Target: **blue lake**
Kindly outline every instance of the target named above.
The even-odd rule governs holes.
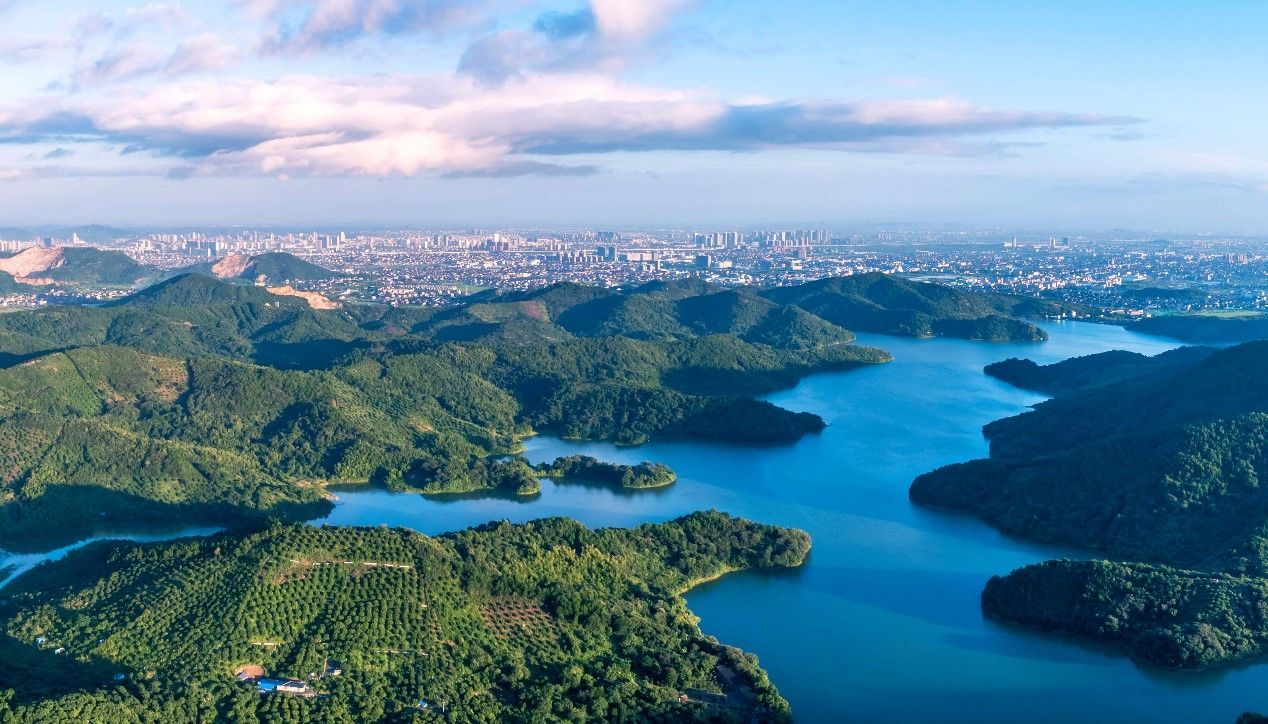
[[[652,443],[634,449],[540,437],[528,441],[526,455],[535,462],[579,452],[618,462],[662,461],[676,469],[680,482],[666,489],[636,492],[545,482],[543,493],[529,500],[473,497],[440,499],[378,491],[343,491],[332,515],[317,523],[344,525],[402,525],[433,534],[499,519],[522,521],[549,516],[570,516],[593,526],[624,526],[667,519],[711,507],[764,522],[800,527],[813,535],[814,549],[805,567],[789,572],[735,574],[687,594],[705,632],[757,654],[800,721],[1117,721],[1232,722],[1241,711],[1268,708],[1268,665],[1195,674],[1173,674],[1141,669],[1114,651],[991,624],[981,617],[977,597],[987,578],[1045,558],[1084,554],[1030,545],[1005,537],[973,519],[915,508],[906,494],[913,477],[944,464],[986,455],[981,425],[1021,411],[1042,398],[985,377],[982,366],[1015,355],[1047,362],[1116,348],[1154,354],[1176,345],[1114,327],[1072,322],[1046,325],[1052,340],[1043,344],[1009,345],[862,335],[860,342],[889,349],[895,362],[848,372],[817,375],[766,399],[787,408],[816,412],[830,424],[823,432],[787,446],[752,448],[693,443]]]

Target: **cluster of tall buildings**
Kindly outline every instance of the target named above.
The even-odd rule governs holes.
[[[35,245],[36,242],[28,240],[0,240],[0,252],[15,252],[20,251],[28,247]]]
[[[774,230],[745,233],[737,231],[722,231],[698,232],[694,234],[694,244],[698,249],[734,249],[745,245],[778,248],[823,245],[830,244],[833,239],[832,231],[823,229],[797,229],[793,230]]]
[[[803,230],[779,230],[758,232],[752,235],[754,241],[760,245],[776,248],[822,245],[831,244],[833,237],[831,230],[817,229]]]
[[[699,232],[694,235],[694,242],[697,247],[704,249],[738,248],[744,242],[743,233],[736,231]]]

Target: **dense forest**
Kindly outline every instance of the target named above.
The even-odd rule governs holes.
[[[235,722],[671,720],[786,721],[789,709],[752,656],[704,637],[680,595],[694,584],[736,570],[799,566],[809,550],[809,537],[800,531],[759,525],[714,512],[626,530],[588,530],[573,520],[552,519],[514,526],[502,522],[432,538],[405,530],[310,527],[275,523],[264,529],[158,544],[100,543],[33,570],[5,588],[0,641],[7,662],[0,672],[0,721],[230,721]],[[237,672],[297,679],[319,695],[313,698],[257,694],[253,683],[234,680]]]
[[[1166,365],[1114,383],[1085,387],[1040,404],[1030,412],[988,424],[985,431],[991,445],[991,458],[946,467],[915,480],[910,493],[915,502],[972,512],[1012,534],[1095,549],[1125,559],[1160,562],[1186,567],[1216,566],[1231,571],[1268,573],[1268,553],[1263,529],[1268,520],[1268,493],[1258,480],[1268,472],[1265,443],[1268,426],[1268,342],[1254,342],[1201,356],[1190,365]]]
[[[1254,342],[1222,350],[1175,350],[1150,359],[1114,353],[1042,367],[1010,361],[994,373],[1032,387],[1062,393],[1025,414],[987,424],[990,458],[949,466],[919,477],[910,488],[913,502],[972,513],[1009,534],[1094,550],[1135,564],[1044,565],[1003,580],[984,599],[987,612],[1013,621],[1124,641],[1141,659],[1166,666],[1198,667],[1256,655],[1268,641],[1268,631],[1257,593],[1268,574],[1268,486],[1261,485],[1268,468],[1268,342]],[[1095,603],[1135,586],[1132,617]],[[1082,607],[1041,606],[1043,598],[1083,601]],[[1236,585],[1221,583],[1223,575],[1242,577]],[[1173,590],[1184,592],[1184,606],[1174,602]],[[1117,621],[1120,628],[1098,624],[1101,619]],[[1182,571],[1142,565],[1174,566]],[[1225,615],[1234,608],[1241,619]]]
[[[1183,570],[1146,564],[1062,560],[1025,567],[1006,576],[991,578],[982,595],[983,611],[992,618],[1053,631],[1076,634],[1121,645],[1142,663],[1170,668],[1195,669],[1252,658],[1268,654],[1268,579]]]
[[[536,470],[544,476],[565,481],[597,483],[621,488],[638,489],[663,487],[674,483],[677,477],[673,470],[662,463],[644,462],[634,465],[624,465],[604,462],[588,456],[573,455],[558,458],[551,463],[539,465]]]
[[[0,269],[8,276],[22,276],[42,284],[52,283],[57,284],[100,286],[130,286],[157,273],[155,268],[141,265],[121,251],[105,250],[87,246],[48,248],[31,247],[10,255],[0,255]],[[33,287],[27,286],[25,291],[30,291]]]
[[[1180,370],[1211,354],[1215,350],[1204,347],[1182,347],[1152,357],[1138,353],[1118,350],[1088,355],[1041,366],[1031,360],[1012,358],[985,366],[986,374],[1020,388],[1052,395],[1064,395],[1084,388],[1124,381],[1141,374],[1155,374],[1166,369]]]
[[[187,273],[196,273],[223,278],[241,279],[253,282],[261,278],[270,282],[299,281],[314,281],[332,278],[336,275],[329,270],[285,252],[268,252],[254,255],[232,254],[220,259],[195,265],[178,271],[176,275]]]
[[[794,305],[840,326],[861,331],[917,337],[943,336],[985,341],[1041,341],[1047,339],[1047,333],[1025,318],[1090,317],[1097,313],[1093,308],[1064,302],[996,294],[971,293],[936,284],[913,281],[878,272],[845,277],[824,279],[800,285],[774,288],[762,293],[771,300]]]
[[[1173,338],[1189,343],[1206,344],[1234,344],[1268,338],[1268,316],[1259,312],[1233,315],[1193,314],[1161,315],[1139,320],[1126,326],[1130,330],[1142,333]]]

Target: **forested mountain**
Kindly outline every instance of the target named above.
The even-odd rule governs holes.
[[[947,467],[916,479],[911,492],[915,501],[971,511],[1011,533],[1092,548],[1120,557],[1185,565],[1218,564],[1233,570],[1268,572],[1268,548],[1260,552],[1261,529],[1268,521],[1268,490],[1258,486],[1259,476],[1268,472],[1262,450],[1268,414],[1268,342],[1256,342],[1216,352],[1180,369],[1167,366],[1113,383],[1087,387],[1040,404],[1031,412],[991,423],[984,428],[991,445],[991,458]]]
[[[59,247],[49,248],[31,247],[11,255],[0,257],[0,272],[40,283],[65,283],[116,286],[127,286],[153,275],[156,270],[141,265],[122,252],[86,247]]]
[[[781,409],[752,396],[794,384],[803,374],[888,360],[884,352],[847,343],[850,333],[822,321],[789,327],[790,335],[763,335],[764,343],[713,330],[745,333],[761,326],[721,295],[719,322],[692,322],[697,330],[663,320],[662,334],[577,336],[560,327],[555,338],[509,332],[528,320],[544,324],[610,292],[564,285],[499,301],[491,294],[452,310],[416,310],[358,306],[316,311],[299,299],[276,296],[265,289],[187,273],[101,307],[62,307],[0,315],[0,435],[10,442],[0,450],[0,543],[33,545],[49,533],[73,537],[98,524],[138,518],[174,519],[314,515],[330,485],[364,483],[434,493],[498,489],[527,496],[539,490],[538,474],[522,459],[493,461],[518,449],[520,439],[535,429],[571,437],[633,443],[674,436],[757,444],[790,441],[824,427],[820,417]],[[629,292],[659,303],[693,299],[680,284]],[[754,296],[761,321],[804,315]],[[448,334],[482,317],[486,334]],[[701,304],[684,320],[708,316]]]
[[[1022,318],[1090,316],[1094,310],[1080,305],[1009,295],[970,293],[935,284],[912,281],[880,273],[858,275],[818,280],[795,286],[773,288],[762,292],[763,296],[780,303],[794,305],[839,326],[861,331],[919,337],[940,336],[992,341],[1039,341],[1048,338],[1043,330]]]
[[[18,282],[13,275],[6,272],[0,271],[0,295],[15,294],[26,294],[35,291],[35,288],[31,285]]]
[[[195,265],[178,271],[177,274],[196,273],[226,279],[240,279],[254,282],[262,278],[269,283],[279,283],[291,281],[317,281],[331,278],[336,275],[329,270],[286,252],[268,252],[255,255],[232,253],[215,260]]]
[[[819,416],[782,409],[754,397],[792,384],[808,373],[887,361],[885,352],[852,344],[852,333],[830,320],[773,298],[801,290],[802,300],[822,310],[837,309],[826,298],[851,288],[897,306],[916,293],[968,318],[990,309],[1038,311],[1035,307],[885,278],[815,283],[777,293],[714,289],[697,280],[659,282],[624,290],[563,284],[525,292],[486,292],[448,309],[396,309],[356,305],[326,311],[262,287],[184,273],[101,307],[61,307],[0,315],[0,434],[12,443],[0,450],[0,541],[31,543],[42,534],[79,535],[88,527],[115,520],[313,515],[330,485],[368,483],[435,494],[497,489],[527,496],[538,492],[537,474],[523,459],[493,460],[513,452],[532,430],[635,445],[653,438],[687,438],[763,444],[789,442],[824,427]]]
[[[847,329],[906,336],[945,336],[998,341],[1043,340],[1047,333],[1023,319],[1077,315],[1090,316],[1093,310],[1081,306],[1030,298],[964,292],[936,284],[916,282],[877,272],[760,290],[720,290],[697,280],[655,282],[630,290],[602,289],[564,283],[540,290],[506,293],[491,291],[472,297],[466,315],[456,314],[435,320],[434,326],[448,326],[456,318],[468,324],[518,322],[546,334],[564,331],[579,336],[605,336],[615,334],[636,337],[731,334],[751,342],[809,347],[850,340]]]
[[[63,561],[33,569],[5,589],[0,686],[13,689],[12,697],[0,696],[0,719],[7,721],[249,721],[314,722],[446,720],[450,721],[645,720],[781,721],[789,718],[788,708],[753,657],[702,635],[680,594],[696,583],[736,570],[799,566],[809,550],[809,537],[799,531],[755,524],[713,512],[627,530],[588,530],[572,520],[552,519],[516,526],[500,523],[433,538],[402,530],[284,526],[160,544],[103,543],[75,552]],[[255,683],[235,681],[234,673],[240,671],[301,680],[317,698],[257,694]],[[725,694],[727,707],[697,702],[699,691]]]
[[[854,336],[848,331],[795,307],[775,303],[747,290],[717,290],[694,280],[687,282],[654,282],[631,290],[609,289],[565,283],[527,292],[485,292],[471,297],[466,305],[437,314],[418,331],[440,339],[510,339],[538,335],[549,339],[623,336],[635,339],[681,339],[720,334],[732,335],[744,341],[790,349],[808,349],[850,342]]]
[[[1254,342],[1218,351],[1198,350],[1177,351],[1144,360],[1117,355],[1103,359],[1108,380],[1100,384],[1088,382],[1088,359],[1055,367],[1043,384],[1070,390],[1024,414],[991,423],[984,428],[991,445],[991,458],[949,466],[917,478],[910,495],[918,503],[973,513],[1010,534],[1091,549],[1125,560],[1171,565],[1194,571],[1268,577],[1268,488],[1260,483],[1268,470],[1268,342]],[[1036,578],[1051,578],[1050,587],[1081,585],[1105,587],[1104,577],[1125,576],[1124,568],[1078,569],[1079,577],[1059,566],[1042,567],[1018,579],[1034,590]],[[1185,638],[1228,602],[1197,595],[1166,630],[1185,651],[1196,645]],[[1068,618],[1062,623],[1024,609],[1028,604],[1011,594],[1006,618],[1085,633],[1088,626]],[[1241,644],[1187,658],[1151,657],[1159,663],[1189,666],[1239,658],[1255,647]],[[1185,580],[1201,580],[1202,574],[1150,571],[1151,580],[1182,587]],[[1268,638],[1262,617],[1248,624],[1258,646]],[[1146,601],[1156,593],[1143,591],[1137,594]],[[1259,591],[1258,579],[1246,591]]]
[[[1141,333],[1168,337],[1191,343],[1206,344],[1233,344],[1268,338],[1268,314],[1242,314],[1231,316],[1201,314],[1187,315],[1168,315],[1156,316],[1131,323],[1126,328]]]

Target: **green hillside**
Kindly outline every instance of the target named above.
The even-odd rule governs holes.
[[[991,443],[991,458],[948,466],[917,478],[910,489],[913,502],[971,513],[1008,533],[1036,540],[1090,549],[1122,560],[1173,566],[1198,573],[1180,574],[1137,567],[1070,570],[1057,565],[1038,567],[1000,590],[1012,590],[1006,606],[986,609],[1010,620],[1087,635],[1096,633],[1082,617],[1118,616],[1128,637],[1139,634],[1109,608],[1042,608],[1041,584],[1055,591],[1082,585],[1111,590],[1129,586],[1138,574],[1151,583],[1134,594],[1146,609],[1156,605],[1171,611],[1166,636],[1148,632],[1149,644],[1128,643],[1139,657],[1166,666],[1202,666],[1245,658],[1268,644],[1268,629],[1254,616],[1245,625],[1229,623],[1246,642],[1197,644],[1186,638],[1206,631],[1207,617],[1216,617],[1229,600],[1208,601],[1199,586],[1190,605],[1180,606],[1163,597],[1167,589],[1219,573],[1255,577],[1235,594],[1250,596],[1268,579],[1268,491],[1260,482],[1268,473],[1268,342],[1254,342],[1219,351],[1182,350],[1143,360],[1119,355],[1104,360],[1118,363],[1102,368],[1108,379],[1100,383],[1088,380],[1089,361],[1072,361],[1043,384],[1063,383],[1068,391],[1024,414],[989,424],[984,430]],[[1147,653],[1138,647],[1167,644],[1188,653]],[[1140,626],[1151,629],[1154,621],[1141,613]]]
[[[810,538],[799,531],[755,524],[714,512],[627,530],[589,530],[568,519],[549,519],[518,526],[496,523],[434,538],[403,530],[281,526],[162,544],[100,543],[28,573],[7,587],[0,646],[7,656],[0,680],[14,695],[0,704],[4,721],[349,721],[650,720],[787,721],[789,708],[752,657],[702,635],[680,594],[696,583],[736,570],[799,566],[806,557]],[[299,678],[320,695],[314,698],[257,694],[254,684],[236,681],[233,674],[247,666],[259,666],[270,676]],[[699,691],[726,694],[728,707],[679,701],[680,694]]]
[[[37,291],[38,287],[17,282],[13,276],[5,272],[0,272],[0,295],[17,294],[28,294]]]
[[[585,337],[620,335],[637,338],[729,334],[751,342],[809,348],[851,340],[850,329],[909,336],[945,336],[998,341],[1029,341],[1046,339],[1044,331],[1023,319],[1076,314],[1090,316],[1090,308],[1036,299],[964,292],[939,285],[906,280],[889,275],[875,273],[819,280],[799,285],[762,290],[720,290],[698,280],[656,281],[631,290],[607,289],[565,283],[527,292],[484,292],[469,298],[469,305],[433,322],[437,326],[475,322],[507,324],[513,320],[549,325],[556,337],[563,331]]]
[[[322,509],[329,485],[365,483],[431,494],[494,490],[527,496],[539,491],[538,474],[521,458],[506,459],[532,431],[629,444],[672,438],[710,439],[742,444],[790,442],[824,427],[819,416],[785,410],[753,397],[794,384],[806,373],[887,361],[882,351],[843,343],[849,333],[822,322],[789,327],[826,336],[786,335],[779,345],[748,341],[732,334],[697,334],[675,322],[662,334],[579,337],[548,320],[551,308],[561,315],[611,294],[601,289],[561,286],[495,302],[496,296],[448,310],[401,310],[353,305],[335,310],[314,310],[298,299],[275,296],[262,288],[187,273],[101,307],[63,307],[0,315],[0,433],[12,442],[0,452],[0,545],[37,545],[51,534],[72,538],[115,521],[311,516]],[[756,324],[716,294],[725,324],[702,328],[744,331],[769,323],[771,311],[797,319],[803,314],[761,300]],[[529,324],[553,325],[555,339],[521,333]],[[489,332],[481,335],[453,335],[475,319]],[[831,343],[806,348],[811,339],[836,339]],[[661,299],[647,289],[627,295]]]
[[[1042,341],[1048,337],[1043,330],[1023,319],[1071,315],[1088,316],[1094,311],[1084,306],[1037,299],[1003,295],[970,293],[931,283],[916,282],[878,272],[851,276],[824,279],[795,286],[772,288],[762,292],[763,296],[779,303],[796,306],[836,325],[853,330],[918,337],[942,336],[989,341]]]
[[[1268,341],[1222,350],[1178,370],[1164,364],[1158,371],[1060,396],[1027,413],[989,424],[984,428],[991,443],[991,458],[950,466],[918,478],[910,491],[916,502],[971,511],[1013,534],[1096,549],[1120,557],[1189,566],[1214,565],[1224,569],[1268,572],[1268,543],[1261,528],[1268,523],[1268,495],[1258,485],[1259,476],[1268,472],[1263,446],[1268,426],[1268,378],[1263,374]]]
[[[1063,395],[1089,387],[1124,381],[1141,374],[1155,374],[1169,369],[1180,370],[1210,355],[1214,350],[1202,347],[1183,347],[1151,357],[1138,353],[1123,351],[1112,351],[1079,357],[1041,366],[1030,360],[1013,358],[987,365],[984,370],[986,374],[1021,388],[1053,395]]]
[[[187,274],[192,273],[251,281],[255,281],[262,277],[269,283],[274,284],[295,281],[317,281],[331,278],[337,276],[331,271],[286,252],[268,252],[255,255],[232,254],[225,258],[199,264],[179,270],[177,274]]]
[[[661,463],[642,462],[636,465],[623,465],[604,462],[588,456],[574,455],[558,458],[551,463],[537,466],[537,470],[545,476],[568,482],[586,483],[633,489],[641,489],[662,487],[673,484],[676,480],[676,475],[672,469]]]
[[[1188,343],[1207,344],[1233,344],[1268,338],[1268,314],[1242,314],[1231,316],[1208,314],[1178,314],[1151,317],[1125,325],[1127,329],[1145,334],[1174,338]]]
[[[1122,646],[1141,663],[1169,668],[1196,669],[1261,657],[1268,653],[1268,621],[1263,614],[1268,604],[1268,579],[1240,577],[1156,566],[1095,561],[1052,561],[1028,567],[989,581],[982,595],[983,611],[993,618],[1047,630],[1080,635]]]
[[[155,274],[155,269],[141,265],[123,252],[84,246],[54,248],[56,262],[47,268],[36,271],[29,275],[41,279],[47,279],[57,283],[103,286],[129,286]],[[42,250],[29,249],[12,256],[22,257]]]

